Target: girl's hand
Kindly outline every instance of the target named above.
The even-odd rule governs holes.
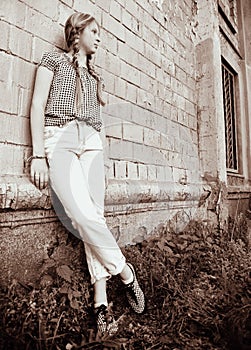
[[[45,158],[39,159],[34,158],[34,159],[31,160],[31,164],[30,169],[31,180],[34,184],[35,186],[41,190],[48,186],[48,166]]]

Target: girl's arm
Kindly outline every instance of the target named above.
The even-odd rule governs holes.
[[[53,72],[43,66],[39,66],[37,72],[33,96],[31,106],[30,117],[33,154],[34,157],[38,156],[42,157],[45,156],[44,147],[44,118],[45,108],[47,101],[51,84],[53,77]],[[39,159],[33,158],[31,162],[31,168],[30,172],[32,181],[37,187],[41,189],[47,186],[48,182],[48,167],[45,158]]]

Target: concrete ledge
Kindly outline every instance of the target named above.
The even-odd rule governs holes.
[[[125,180],[109,180],[109,184],[106,190],[105,203],[106,205],[136,203],[162,202],[169,201],[195,200],[199,200],[202,192],[202,188],[200,184],[183,184],[171,182],[144,181],[138,180]],[[52,207],[49,190],[47,189],[41,191],[35,187],[25,175],[23,176],[2,176],[0,179],[0,209],[11,209],[15,210],[26,209],[51,209]]]
[[[40,208],[47,209],[51,208],[49,193],[48,189],[41,191],[36,188],[25,175],[15,176],[7,175],[0,177],[0,209],[15,209],[13,210],[22,209],[34,209]]]

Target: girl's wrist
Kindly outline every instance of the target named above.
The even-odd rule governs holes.
[[[44,155],[33,155],[26,159],[26,162],[29,162],[33,160],[34,159],[46,159],[46,156]]]

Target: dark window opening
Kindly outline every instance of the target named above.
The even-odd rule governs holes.
[[[226,165],[228,169],[233,170],[237,170],[238,168],[237,150],[236,129],[236,114],[235,91],[235,84],[236,74],[228,67],[223,63],[222,66],[222,72],[223,94],[224,111],[225,125],[225,130],[226,152]]]

